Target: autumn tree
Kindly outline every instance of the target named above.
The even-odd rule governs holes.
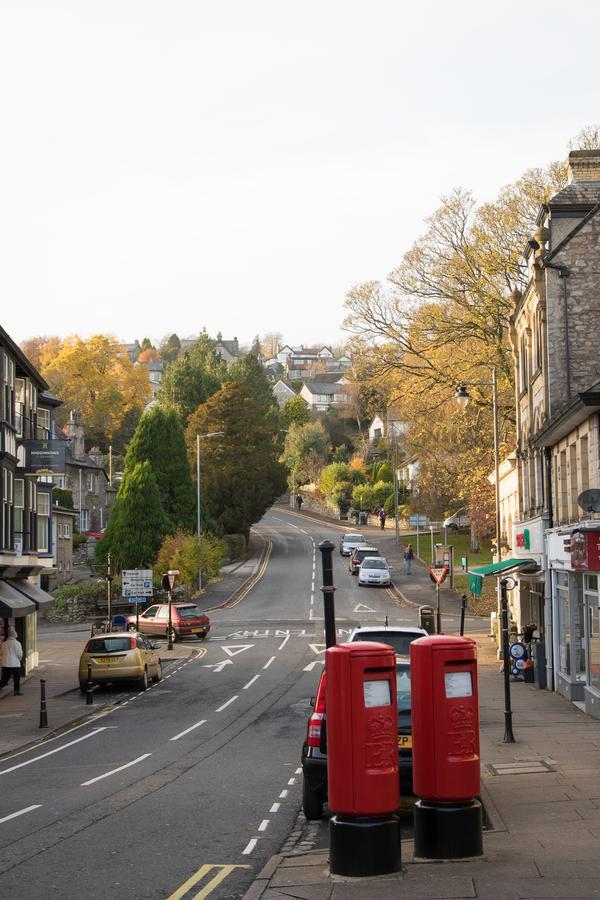
[[[54,359],[60,351],[63,343],[63,339],[57,336],[38,336],[25,339],[20,346],[22,351],[35,368],[41,373]]]
[[[128,449],[125,461],[125,475],[138,464],[145,461],[149,462],[156,480],[163,510],[169,519],[169,531],[173,532],[178,529],[193,529],[195,524],[196,508],[196,496],[188,462],[183,427],[174,409],[166,411],[159,406],[154,406],[143,414]]]
[[[273,332],[264,334],[260,342],[260,347],[262,355],[269,359],[276,356],[283,344],[283,335],[278,332]]]
[[[163,538],[169,532],[169,520],[162,508],[158,486],[149,461],[144,461],[135,465],[124,475],[105,534],[98,544],[96,550],[96,561],[105,565],[109,551],[112,556],[113,571],[119,572],[125,569],[152,568]]]
[[[284,489],[284,473],[277,459],[277,431],[264,407],[253,395],[249,385],[230,381],[199,407],[190,417],[186,431],[186,442],[190,463],[196,460],[196,435],[223,431],[222,436],[204,442],[202,446],[202,496],[222,533],[242,533],[248,536],[250,525],[259,520],[275,499]]]
[[[309,422],[303,425],[292,424],[286,436],[281,459],[289,473],[288,483],[292,490],[303,484],[318,482],[322,470],[329,458],[329,437],[327,432],[320,422]]]
[[[64,401],[64,405],[56,410],[56,420],[59,426],[64,425],[72,409],[79,408],[86,430],[86,440],[89,446],[98,446],[105,452],[110,444],[116,445],[116,438],[125,419],[130,413],[138,418],[151,395],[151,391],[146,368],[132,364],[127,354],[125,346],[109,335],[95,335],[88,339],[72,336],[65,339],[60,350],[51,361],[42,367],[41,373],[48,382],[53,392]]]
[[[214,351],[214,343],[204,331],[194,345],[167,366],[157,396],[159,403],[165,407],[175,409],[184,425],[195,410],[209,399],[220,387],[227,374],[227,366]]]

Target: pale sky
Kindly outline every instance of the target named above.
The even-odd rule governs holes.
[[[596,2],[527,4],[520,2],[364,0],[68,0],[0,0],[0,322],[17,342],[31,335],[110,332],[125,340],[196,334],[201,328],[249,343],[254,335],[279,330],[289,344],[340,341],[345,291],[360,281],[385,278],[419,234],[442,194],[457,186],[471,187],[480,201],[492,200],[502,185],[516,179],[524,169],[566,156],[568,141],[584,126],[600,121],[597,63],[600,7]]]

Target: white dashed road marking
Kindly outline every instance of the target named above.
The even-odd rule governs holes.
[[[235,695],[227,701],[222,706],[217,709],[216,708],[216,712],[220,712],[230,705],[232,703],[237,699],[239,695]]]
[[[40,803],[36,805],[32,805],[28,807],[15,812],[4,817],[0,819],[0,824],[6,822],[29,812],[42,806]]]
[[[264,819],[266,820],[262,820],[262,821],[258,827],[258,831],[263,832],[268,828],[269,822],[270,820]]]
[[[205,724],[207,720],[201,720],[178,734],[170,739],[170,741],[175,741],[186,735],[195,729],[203,724]]]
[[[267,661],[263,667],[263,669],[267,669],[277,657],[273,656]]]
[[[257,673],[243,688],[244,690],[248,689],[260,676],[260,673]]]
[[[147,753],[121,766],[87,781],[81,784],[80,786],[89,786],[112,775],[122,771],[142,761],[152,755],[151,753]]]
[[[95,736],[106,729],[106,725],[95,729],[91,732],[68,743],[24,762],[15,765],[1,771],[0,770],[0,775],[4,775],[45,758],[68,748],[82,741]]]
[[[242,851],[243,855],[247,855],[251,853],[256,846],[257,842],[258,842],[256,838],[252,838],[249,842],[245,849]]]
[[[277,803],[273,803],[271,808],[270,808],[269,812],[273,813],[277,813],[279,811],[281,804]]]

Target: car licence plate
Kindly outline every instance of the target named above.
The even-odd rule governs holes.
[[[98,663],[109,663],[113,660],[112,659],[111,657],[101,657],[97,658],[93,658],[93,662]]]
[[[191,628],[191,630],[192,633],[198,633],[203,631],[203,629],[199,627],[195,627]]]
[[[412,735],[398,735],[398,749],[412,749]]]

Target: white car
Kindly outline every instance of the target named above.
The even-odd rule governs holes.
[[[390,567],[385,558],[378,556],[366,556],[363,560],[358,571],[358,582],[359,586],[389,586],[391,583]]]
[[[347,533],[342,536],[340,543],[340,554],[343,556],[350,556],[356,547],[367,544],[366,538],[361,534],[351,532],[353,533]]]
[[[470,518],[466,508],[462,508],[444,520],[443,527],[449,531],[454,532],[470,528]]]
[[[348,640],[352,641],[371,641],[384,643],[392,646],[397,655],[409,657],[410,642],[428,635],[427,631],[419,626],[389,626],[360,626],[354,629]]]

